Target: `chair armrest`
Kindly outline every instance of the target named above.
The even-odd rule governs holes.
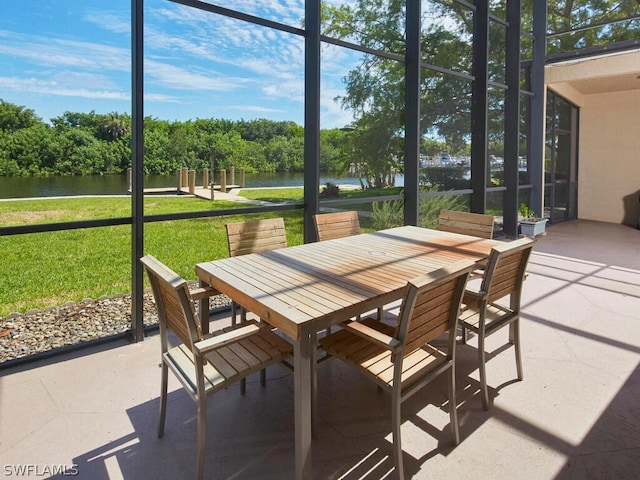
[[[195,343],[194,346],[198,354],[202,355],[216,349],[251,336],[254,335],[260,331],[260,327],[255,324],[251,324],[205,339]]]
[[[397,349],[402,344],[398,340],[360,322],[354,322],[350,321],[341,324],[341,327],[381,347],[392,351]]]
[[[190,291],[191,296],[193,300],[199,300],[204,298],[213,296],[219,294],[220,292],[210,287],[199,287],[201,288],[194,289]]]
[[[479,285],[471,285],[467,284],[465,291],[463,295],[461,309],[463,311],[470,309],[477,310],[481,301],[486,297],[487,292],[479,288]]]
[[[482,290],[477,289],[479,290],[471,289],[467,288],[466,290],[465,288],[463,303],[465,298],[466,299],[470,299],[475,301],[479,301],[480,300],[484,297],[486,296],[486,292]]]
[[[482,285],[482,278],[474,277],[470,278],[465,287],[464,297],[469,300],[476,301],[480,301],[485,295],[486,297],[486,292],[481,289]]]

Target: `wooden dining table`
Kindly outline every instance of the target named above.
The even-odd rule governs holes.
[[[460,260],[469,259],[479,263],[487,259],[492,247],[498,245],[498,241],[411,226],[404,226],[374,232],[197,264],[196,273],[201,282],[210,285],[288,336],[294,343],[295,463],[295,479],[310,478],[312,435],[315,429],[316,363],[317,334],[331,326],[401,299],[409,280]]]

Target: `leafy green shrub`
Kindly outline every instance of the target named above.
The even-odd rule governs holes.
[[[419,202],[419,226],[433,229],[437,228],[439,215],[441,210],[451,210],[466,211],[465,206],[464,197],[461,195],[452,195],[448,196],[440,196],[421,198]],[[438,191],[435,188],[430,191]]]
[[[419,226],[425,228],[437,228],[439,215],[441,210],[450,210],[467,211],[464,195],[451,195],[449,196],[444,196],[424,197],[419,200]],[[372,229],[379,230],[404,225],[403,200],[396,200],[384,202],[374,202],[372,205]],[[432,188],[425,191],[428,192],[438,192],[437,188]],[[421,193],[425,193],[424,189]]]
[[[323,188],[319,195],[321,197],[319,198],[324,198],[339,197],[340,195],[339,186],[334,184],[330,182],[327,182]]]
[[[458,167],[442,167],[429,167],[422,169],[421,179],[420,184],[435,187],[440,191],[447,190],[456,190],[469,188],[470,184],[470,180],[465,177],[465,169]]]
[[[372,203],[372,221],[371,225],[374,230],[381,230],[403,225],[404,221],[403,214],[403,200],[392,200],[394,201],[377,202]]]

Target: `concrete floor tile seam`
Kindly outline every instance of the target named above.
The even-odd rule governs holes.
[[[563,344],[563,352],[571,358],[567,359],[554,359],[554,362],[565,362],[569,364],[583,363],[579,357],[576,353],[574,349],[570,347],[571,338],[569,333],[563,330],[556,328],[551,325],[542,325],[543,327],[548,328],[549,332],[554,335],[557,340]],[[545,353],[545,356],[548,357],[548,353]]]
[[[559,274],[557,269],[544,269],[537,267],[537,268],[528,270],[530,275],[535,275],[544,279],[545,283],[555,279],[560,285],[556,286],[556,290],[571,288],[571,289],[578,288],[578,291],[584,291],[586,296],[599,296],[601,292],[608,294],[619,295],[623,293],[640,296],[640,287],[636,283],[601,277],[594,275],[574,274],[574,276],[567,275],[563,276]],[[551,285],[546,285],[547,290]],[[526,281],[532,280],[531,278]]]
[[[601,312],[597,312],[587,321],[581,322],[582,331],[570,331],[578,329],[560,328],[555,329],[567,335],[567,344],[568,348],[577,349],[584,351],[588,354],[594,354],[600,352],[604,355],[610,354],[616,357],[621,357],[616,353],[619,351],[629,352],[634,359],[640,352],[640,345],[637,338],[634,343],[634,339],[628,335],[637,331],[634,325],[637,321],[632,317],[624,318],[618,315],[607,315]],[[618,322],[618,329],[609,331],[602,324],[606,322],[607,326],[612,322]]]
[[[604,272],[613,276],[621,276],[619,275],[634,277],[640,274],[640,270],[626,266],[589,261],[569,257],[543,253],[536,253],[535,250],[529,262],[529,269],[549,269],[576,275],[593,276],[598,274]]]
[[[491,428],[501,430],[503,436],[494,436],[499,439],[499,446],[519,445],[519,449],[531,450],[532,448],[550,452],[567,457],[578,451],[583,436],[582,432],[554,432],[555,425],[532,421],[515,415],[507,421],[512,413],[506,410],[498,411],[495,405],[496,410]],[[519,441],[510,438],[510,436],[516,437]],[[497,441],[492,439],[491,443]],[[493,458],[500,456],[496,454]],[[502,424],[502,428],[498,425]]]

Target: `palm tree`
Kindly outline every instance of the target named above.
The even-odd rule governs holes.
[[[117,140],[126,134],[131,129],[131,117],[127,114],[120,114],[115,111],[104,116],[100,122],[99,129],[102,138],[113,141]]]

